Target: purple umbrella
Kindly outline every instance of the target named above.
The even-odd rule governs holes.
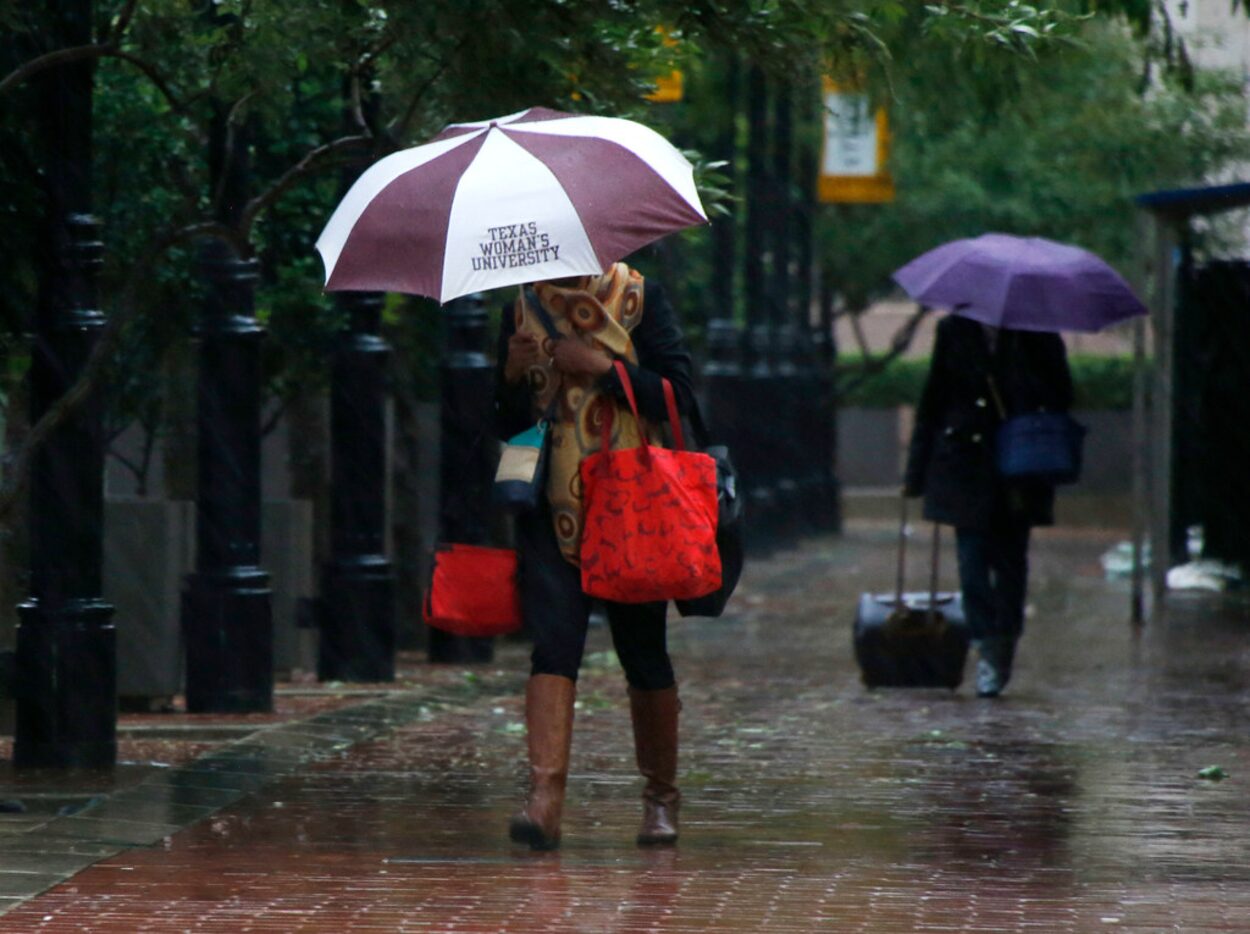
[[[892,276],[917,303],[949,308],[952,312],[993,326],[1032,331],[1098,331],[1116,322],[1148,312],[1122,277],[1104,261],[1089,251],[1042,238],[991,233],[978,237],[952,241],[927,252],[897,270]]]

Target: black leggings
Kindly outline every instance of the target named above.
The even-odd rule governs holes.
[[[549,509],[543,507],[517,519],[517,536],[523,617],[533,640],[531,674],[560,675],[576,681],[583,656],[592,601],[581,589],[580,570],[565,560],[559,551]],[[623,604],[604,601],[613,643],[629,685],[640,690],[657,690],[671,687],[676,683],[666,644],[666,602]]]

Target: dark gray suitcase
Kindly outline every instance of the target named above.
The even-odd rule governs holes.
[[[939,531],[935,524],[932,545],[930,590],[926,592],[904,592],[906,533],[906,503],[904,499],[900,526],[897,585],[894,594],[865,593],[860,596],[853,628],[854,649],[864,684],[869,687],[946,687],[954,690],[961,683],[970,641],[960,592],[941,592],[937,591]]]

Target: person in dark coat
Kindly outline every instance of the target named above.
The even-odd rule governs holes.
[[[662,378],[670,380],[679,413],[693,409],[691,357],[673,311],[661,289],[621,262],[602,275],[535,284],[504,310],[498,342],[495,429],[501,440],[525,430],[554,406],[545,500],[539,508],[518,517],[516,528],[523,617],[534,642],[526,694],[526,717],[530,766],[530,792],[524,808],[510,823],[511,839],[541,850],[558,847],[571,741],[576,684],[585,644],[592,599],[582,591],[579,563],[581,520],[580,461],[599,449],[601,418],[611,412],[615,447],[637,447],[643,430],[656,441],[654,427],[668,420]],[[680,795],[676,785],[679,698],[666,642],[666,602],[637,604],[605,603],[612,640],[627,680],[637,765],[645,780],[639,845],[675,842]],[[624,361],[645,426],[637,424],[612,361]],[[559,335],[552,338],[533,302],[540,303]]]
[[[1073,389],[1063,341],[1057,334],[994,328],[954,314],[939,322],[926,383],[916,412],[904,481],[904,495],[924,497],[924,518],[955,527],[964,608],[979,657],[976,683],[979,696],[998,696],[1010,678],[1017,640],[1023,629],[1028,567],[1027,554],[1031,527],[1053,524],[1054,487],[1044,481],[1003,479],[996,467],[995,440],[998,427],[1006,416],[1039,411],[1067,411],[1072,405]]]

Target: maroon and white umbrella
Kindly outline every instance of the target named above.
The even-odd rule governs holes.
[[[661,135],[634,121],[534,108],[495,120],[450,125],[430,142],[383,158],[363,173],[333,213],[316,244],[326,267],[327,290],[397,291],[428,296],[444,302],[458,296],[531,281],[599,273],[633,251],[673,231],[706,222],[688,160]]]

